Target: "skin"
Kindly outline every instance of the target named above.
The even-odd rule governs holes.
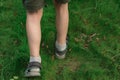
[[[43,9],[38,10],[37,12],[31,13],[27,12],[26,27],[27,34],[29,47],[30,51],[30,56],[36,57],[40,56],[40,51],[41,35],[41,26],[40,24],[43,12]],[[60,45],[65,44],[66,42],[66,38],[68,30],[69,15],[68,12],[68,3],[63,4],[59,4],[54,1],[55,8],[56,12],[56,24],[57,36],[57,40]]]

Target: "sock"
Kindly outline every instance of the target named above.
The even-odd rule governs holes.
[[[56,40],[56,44],[55,45],[58,50],[61,51],[65,50],[67,47],[66,43],[61,45],[62,44],[59,44]]]
[[[40,57],[36,57],[30,56],[30,61],[28,62],[37,62],[41,63],[41,57],[39,56]]]

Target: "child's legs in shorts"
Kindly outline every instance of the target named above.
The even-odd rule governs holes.
[[[26,27],[28,39],[30,51],[30,55],[36,57],[40,56],[39,55],[40,46],[41,38],[41,34],[40,23],[42,16],[43,9],[42,9],[44,5],[44,0],[23,0],[23,3],[27,11],[27,14]],[[61,44],[65,44],[66,42],[66,37],[68,29],[68,19],[69,21],[68,12],[68,0],[55,0],[56,14],[56,20],[57,36],[57,41]]]

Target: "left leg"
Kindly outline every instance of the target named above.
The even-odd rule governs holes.
[[[65,58],[65,55],[67,50],[67,46],[66,41],[68,30],[69,15],[68,8],[68,0],[54,0],[55,7],[56,11],[56,24],[57,34],[57,38],[55,46],[56,47],[55,52],[57,58],[61,59]]]
[[[56,15],[56,23],[57,35],[57,39],[58,43],[62,44],[61,45],[66,43],[66,40],[68,29],[69,16],[68,7],[68,0],[55,0],[54,3],[55,3]]]

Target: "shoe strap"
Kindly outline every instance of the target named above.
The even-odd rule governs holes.
[[[31,62],[28,64],[28,68],[35,67],[42,69],[41,68],[41,64],[38,62]]]
[[[67,51],[67,47],[65,50],[61,51],[59,51],[56,47],[55,52],[60,55],[66,54]]]

